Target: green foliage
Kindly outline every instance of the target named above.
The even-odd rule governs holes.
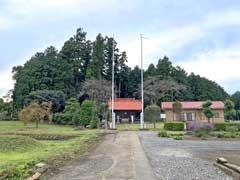
[[[96,129],[98,126],[98,122],[97,118],[93,118],[95,119],[91,119],[90,124],[90,128],[92,129]]]
[[[54,113],[63,111],[63,110],[65,106],[66,99],[66,95],[61,91],[49,90],[37,90],[39,91],[34,91],[32,92],[26,97],[25,102],[24,104],[27,105],[31,104],[32,102],[36,102],[40,103],[45,102],[52,102],[53,106],[53,109],[52,109]]]
[[[76,124],[76,125],[80,124],[80,105],[77,99],[75,98],[71,98],[67,101],[66,106],[63,113],[63,122],[65,122],[67,124]]]
[[[239,127],[232,125],[234,126],[228,126],[226,127],[226,131],[229,132],[234,133],[239,131],[239,129],[240,125]]]
[[[158,132],[158,137],[169,137],[168,133],[166,132],[168,131],[162,130]]]
[[[208,135],[209,137],[209,135],[211,131],[209,128],[200,128],[195,131],[195,136],[197,137],[201,137],[206,138]]]
[[[173,136],[173,139],[176,140],[183,140],[183,136]]]
[[[216,131],[226,131],[227,129],[227,127],[233,126],[238,128],[239,132],[240,130],[240,123],[233,123],[227,122],[224,122],[220,123],[215,123],[214,126]]]
[[[16,82],[13,93],[14,107],[14,111],[18,111],[33,100],[45,99],[53,101],[54,112],[62,112],[64,103],[62,95],[54,93],[40,93],[37,91],[62,91],[68,98],[73,97],[77,97],[82,90],[85,81],[91,79],[96,79],[101,82],[104,80],[109,81],[112,77],[112,58],[114,53],[116,89],[118,97],[140,97],[139,87],[141,70],[137,66],[132,69],[127,65],[127,56],[126,52],[122,52],[118,49],[116,41],[112,38],[98,34],[96,38],[93,42],[87,39],[87,34],[82,28],[78,28],[75,34],[66,41],[63,46],[58,52],[53,46],[48,47],[44,52],[38,52],[34,55],[22,66],[13,67],[13,77]],[[145,104],[149,105],[153,103],[158,104],[163,101],[198,100],[225,100],[228,96],[224,89],[213,81],[206,79],[194,74],[188,75],[185,70],[180,67],[174,67],[168,57],[159,58],[157,65],[151,64],[148,69],[143,73],[146,77],[145,86]],[[98,102],[101,98],[103,94],[97,94],[96,100],[98,105],[104,101]],[[113,44],[115,45],[113,53]],[[1,101],[0,108],[1,110]]]
[[[234,108],[238,110],[240,110],[240,92],[238,91],[236,92],[231,96],[231,100],[234,104],[235,105]]]
[[[210,101],[206,101],[202,106],[204,115],[207,117],[207,118],[209,122],[210,118],[211,118],[215,115],[214,114],[211,108],[212,102]]]
[[[174,131],[183,131],[184,129],[184,123],[182,122],[167,122],[164,124],[164,128],[165,130]]]
[[[80,124],[84,126],[90,125],[91,121],[93,126],[94,128],[95,122],[96,120],[97,122],[97,111],[96,106],[94,102],[90,100],[86,100],[82,103],[80,113]]]
[[[36,140],[35,140],[32,138],[24,136],[6,135],[1,135],[0,142],[1,146],[0,147],[0,152],[23,152],[31,150],[35,148],[38,148],[42,146],[42,144]]]
[[[160,120],[160,113],[161,111],[159,106],[155,104],[154,104],[147,106],[145,109],[144,113],[144,117],[147,121],[152,122],[153,122],[155,126],[156,122]]]
[[[236,111],[234,109],[234,104],[231,100],[227,99],[224,103],[224,113],[225,119],[230,120],[234,119],[236,114]]]
[[[80,116],[80,110],[76,110],[78,111],[75,111],[72,117],[72,120],[73,124],[77,126],[80,125],[81,121]]]

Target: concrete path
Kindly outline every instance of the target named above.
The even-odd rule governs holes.
[[[60,174],[52,176],[49,180],[155,180],[153,172],[151,167],[141,145],[137,132],[131,132],[126,131],[114,134],[110,134],[106,136],[104,140],[98,147],[95,151],[86,156],[76,160],[69,165],[61,169]]]

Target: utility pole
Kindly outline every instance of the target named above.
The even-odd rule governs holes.
[[[113,52],[112,57],[112,104],[111,102],[112,106],[111,108],[112,110],[112,127],[110,128],[114,129],[116,128],[115,124],[115,120],[114,105],[114,68],[115,64],[114,59],[115,48],[114,45],[115,47],[114,38],[114,34],[113,37],[113,48],[112,46],[113,51],[112,54]]]
[[[143,84],[143,44],[142,42],[143,38],[142,34],[140,34],[141,44],[141,87],[142,103],[142,109],[140,121],[140,128],[143,129],[144,129],[144,99]]]

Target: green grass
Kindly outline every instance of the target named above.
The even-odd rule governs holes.
[[[38,128],[36,128],[34,123],[29,123],[26,127],[22,122],[18,121],[0,121],[0,134],[8,133],[12,133],[31,134],[59,134],[59,133],[63,135],[76,135],[80,133],[80,134],[83,132],[76,130],[72,126],[54,125],[44,124],[40,124]]]
[[[131,131],[138,131],[140,128],[140,123],[136,123],[132,124],[128,123],[130,124],[117,124],[116,126],[117,130],[122,131],[127,129]],[[163,127],[164,123],[157,123],[156,125],[156,129],[154,129],[154,127],[153,123],[147,123],[147,129],[152,130],[159,130],[163,129]]]
[[[74,127],[68,126],[50,125],[44,124],[45,125],[40,125],[38,129],[35,128],[35,124],[30,124],[26,126],[23,125],[22,122],[16,121],[13,122],[9,121],[0,121],[0,162],[0,180],[2,173],[10,173],[17,171],[18,173],[19,177],[17,176],[10,177],[4,179],[15,179],[17,180],[26,179],[24,178],[32,172],[25,169],[29,164],[34,165],[40,162],[44,161],[48,162],[57,158],[58,157],[69,157],[66,159],[71,159],[80,154],[89,150],[90,146],[94,146],[98,141],[100,136],[99,137],[100,130],[78,130]],[[27,136],[32,134],[33,135],[53,134],[56,135],[74,135],[77,137],[66,140],[36,140]],[[26,136],[22,136],[17,134],[26,134]],[[15,134],[13,135],[2,135],[4,134]],[[15,169],[19,167],[20,171]],[[30,165],[30,169],[32,168]]]

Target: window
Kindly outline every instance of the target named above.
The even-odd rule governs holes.
[[[214,113],[214,118],[219,118],[220,116],[218,112]]]

